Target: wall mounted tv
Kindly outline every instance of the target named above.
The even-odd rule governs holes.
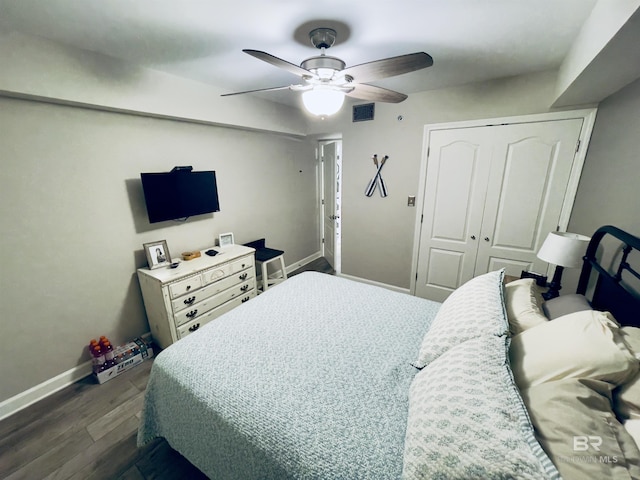
[[[192,167],[175,167],[171,172],[159,173],[140,173],[148,216],[150,224],[169,220],[184,219],[192,216],[220,211],[215,171],[192,171]]]

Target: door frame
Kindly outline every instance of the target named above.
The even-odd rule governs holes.
[[[487,126],[495,126],[509,124],[528,123],[574,119],[582,119],[583,123],[579,138],[579,147],[574,157],[571,173],[558,224],[559,230],[565,231],[569,222],[588,148],[596,117],[597,108],[592,108],[535,114],[443,123],[429,124],[424,126],[422,154],[420,169],[416,210],[411,268],[410,287],[410,294],[415,295],[416,290],[418,267],[418,257],[420,249],[420,236],[425,195],[427,166],[428,162],[430,132],[437,130],[448,130]]]
[[[342,202],[341,198],[343,181],[342,176],[342,137],[338,138],[324,138],[317,141],[316,153],[318,164],[318,194],[319,216],[319,238],[321,255],[325,256],[324,231],[324,211],[325,207],[324,196],[324,181],[325,183],[322,151],[324,145],[331,143],[336,143],[336,160],[337,168],[342,180],[340,181],[336,192],[335,205],[340,205],[338,213],[342,216]],[[334,263],[333,267],[336,274],[341,274],[341,233],[342,217],[335,226],[334,243]]]

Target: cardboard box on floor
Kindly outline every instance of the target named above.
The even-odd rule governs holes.
[[[151,343],[141,338],[136,338],[132,341],[114,348],[114,358],[116,365],[101,372],[94,373],[94,376],[100,384],[104,383],[127,371],[141,363],[146,359],[153,357],[153,349]]]

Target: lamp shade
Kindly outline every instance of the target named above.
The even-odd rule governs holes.
[[[582,266],[582,260],[589,242],[590,238],[583,235],[565,232],[550,232],[544,242],[537,255],[538,258],[549,263],[559,266],[571,268],[576,268]]]
[[[339,111],[343,104],[345,95],[344,92],[335,90],[329,87],[317,86],[311,90],[303,92],[302,97],[303,103],[306,109],[312,114],[319,116],[329,116]]]

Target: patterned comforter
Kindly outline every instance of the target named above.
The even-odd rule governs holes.
[[[438,303],[323,274],[309,272],[295,276],[226,314],[161,352],[155,360],[149,381],[139,434],[139,443],[144,444],[154,437],[161,436],[206,474],[214,479],[391,479],[401,477],[410,384],[417,371],[411,364],[418,352],[422,338],[439,307]]]
[[[320,273],[302,273],[233,310],[161,352],[155,360],[148,385],[138,438],[140,446],[160,436],[212,479],[337,479],[468,478],[471,471],[485,478],[554,478],[557,473],[533,438],[531,426],[510,376],[504,353],[505,339],[499,331],[453,342],[470,345],[475,353],[464,353],[447,361],[446,352],[430,355],[436,360],[415,362],[418,356],[426,358],[423,338],[437,318],[439,303]],[[431,369],[438,389],[446,389],[447,364],[460,364],[465,368],[483,368],[482,352],[495,343],[496,374],[484,375],[488,382],[507,381],[500,391],[491,383],[476,385],[470,404],[481,414],[473,426],[466,415],[433,416],[435,423],[423,424],[421,411],[432,408],[456,410],[452,405],[437,405],[447,395],[427,396],[419,389]],[[486,460],[491,468],[474,463],[492,449],[492,428],[501,428],[502,449],[516,448],[519,454],[506,459],[498,452]],[[485,445],[468,445],[463,449],[450,449],[445,442],[465,437],[467,431]],[[439,336],[448,331],[446,319],[441,313]],[[507,395],[496,394],[485,400],[487,388]],[[439,348],[437,342],[427,342],[427,347]],[[417,363],[427,365],[418,374]],[[455,335],[455,320],[450,329]],[[438,434],[431,439],[433,427]]]

